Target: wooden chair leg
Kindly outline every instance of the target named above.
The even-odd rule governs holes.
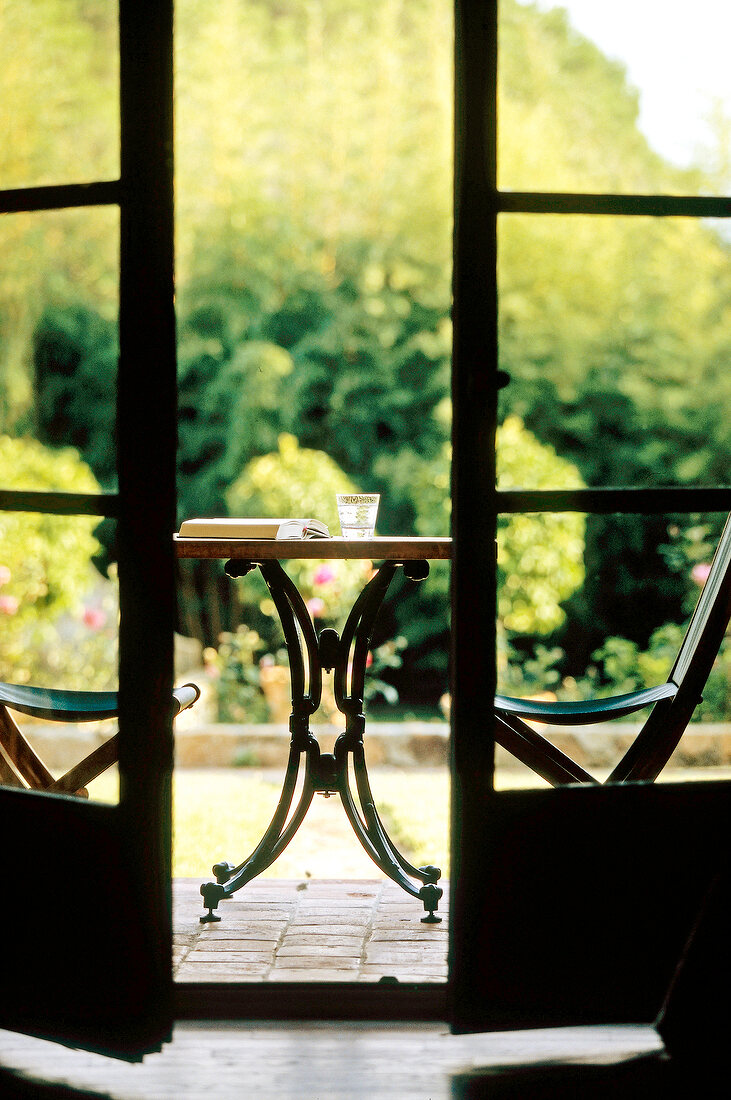
[[[54,778],[41,759],[29,743],[6,708],[0,705],[0,740],[6,759],[10,760],[25,783],[21,784],[34,789],[46,789],[54,784]]]
[[[89,754],[85,758],[59,778],[52,783],[49,789],[59,793],[66,793],[89,794],[84,791],[85,786],[118,760],[118,734],[114,734],[105,742]]]
[[[7,786],[28,789],[28,785],[24,780],[11,758],[9,756],[2,742],[0,742],[0,784]]]

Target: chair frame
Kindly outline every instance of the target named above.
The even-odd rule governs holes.
[[[659,686],[605,699],[574,702],[544,702],[498,695],[495,699],[495,740],[553,786],[571,783],[598,783],[594,777],[528,724],[532,722],[562,726],[593,724],[628,715],[649,706],[653,708],[632,744],[607,778],[606,782],[654,781],[663,769],[680,740],[702,696],[702,692],[718,653],[731,616],[731,519],[728,515],[707,578],[667,681]]]
[[[118,734],[114,734],[61,776],[55,778],[14,720],[11,711],[17,711],[38,719],[69,723],[99,721],[116,717],[118,712],[117,692],[69,691],[0,683],[0,783],[7,786],[88,797],[85,786],[118,760]],[[173,691],[174,716],[194,704],[201,692],[195,684],[187,684]]]

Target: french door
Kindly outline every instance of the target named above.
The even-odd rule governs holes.
[[[0,505],[5,514],[46,515],[50,531],[57,516],[94,515],[116,524],[116,555],[119,565],[119,801],[114,804],[0,788],[0,817],[3,839],[0,863],[7,917],[0,1026],[132,1058],[159,1047],[171,1029],[170,783],[172,767],[171,705],[174,613],[174,566],[171,535],[175,524],[175,343],[173,297],[172,118],[172,2],[119,0],[119,125],[100,139],[101,147],[119,146],[118,173],[107,179],[74,178],[79,150],[66,148],[64,183],[9,187],[0,192],[0,209],[10,230],[14,219],[39,220],[48,212],[108,210],[116,228],[119,259],[118,308],[118,411],[115,437],[117,484],[111,491],[95,493],[39,492],[32,487],[1,492]],[[62,557],[71,547],[60,542],[55,552]],[[92,16],[84,33],[94,34]]]
[[[499,387],[511,381],[498,372],[498,255],[505,218],[511,214],[646,217],[730,217],[730,200],[659,195],[563,194],[498,190],[497,118],[498,0],[458,0],[456,28],[455,300],[453,522],[453,890],[451,940],[452,1022],[457,1031],[617,1021],[652,1021],[657,1014],[674,967],[729,838],[731,788],[727,783],[641,784],[496,791],[493,782],[492,695],[495,689],[495,539],[499,513],[566,511],[631,513],[639,510],[631,488],[606,491],[502,493],[495,489],[495,435]],[[729,511],[731,491],[724,487],[703,490],[659,490],[653,504],[657,512]]]
[[[639,785],[508,792],[493,789],[492,699],[495,686],[495,534],[498,513],[524,506],[494,490],[498,383],[496,264],[499,214],[512,210],[729,217],[728,200],[675,200],[638,196],[505,194],[496,187],[497,6],[495,0],[457,0],[455,256],[453,663],[453,898],[451,940],[451,1012],[457,1031],[566,1022],[652,1018],[714,866],[718,840],[728,836],[729,790],[726,784],[656,787]],[[120,178],[8,188],[0,192],[0,208],[6,219],[49,211],[104,206],[119,212],[119,339],[117,449],[118,488],[108,494],[35,494],[33,489],[1,492],[2,511],[92,515],[116,520],[119,569],[120,798],[115,806],[1,788],[2,870],[8,924],[0,1025],[133,1058],[165,1041],[172,1019],[170,900],[170,820],[172,643],[174,620],[175,347],[173,301],[172,139],[172,4],[167,0],[142,4],[119,0]],[[724,493],[711,499],[715,507],[729,507]],[[630,489],[617,511],[633,508]]]

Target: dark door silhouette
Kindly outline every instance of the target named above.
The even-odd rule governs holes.
[[[8,219],[19,213],[105,205],[119,209],[120,238],[118,411],[116,439],[119,492],[84,498],[68,494],[2,493],[4,510],[109,516],[116,518],[120,601],[120,683],[120,805],[110,806],[57,795],[0,788],[1,875],[6,923],[0,1026],[132,1058],[159,1046],[171,1030],[170,818],[172,645],[174,622],[174,565],[171,536],[175,525],[175,357],[172,230],[172,4],[166,0],[142,5],[119,0],[121,179],[1,191],[0,208]]]
[[[655,196],[499,192],[497,181],[497,3],[492,0],[460,0],[456,6],[456,90],[453,427],[453,837],[451,933],[451,998],[454,1029],[459,1031],[655,1019],[687,936],[728,844],[731,791],[729,783],[580,785],[548,790],[500,791],[493,790],[492,698],[495,691],[495,534],[498,513],[538,511],[629,512],[729,511],[731,492],[728,488],[639,491],[631,488],[523,493],[496,491],[494,447],[498,388],[510,381],[498,368],[497,252],[501,213],[729,216],[728,199],[702,200]]]

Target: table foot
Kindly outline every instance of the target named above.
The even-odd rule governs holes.
[[[436,910],[440,899],[443,895],[443,890],[434,883],[427,883],[419,890],[419,896],[423,902],[427,915],[421,919],[421,923],[433,924],[441,922],[442,918],[435,915]]]
[[[199,918],[199,923],[219,922],[222,920],[221,916],[214,914],[210,908],[208,912]]]
[[[219,883],[210,882],[201,885],[200,892],[203,898],[203,906],[209,911],[198,919],[203,923],[219,922],[222,919],[212,911],[217,908],[220,901],[226,896],[223,886]]]

